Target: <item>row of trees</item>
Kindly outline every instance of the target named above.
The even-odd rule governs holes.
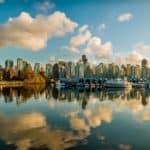
[[[21,81],[34,81],[36,78],[36,82],[38,82],[38,80],[42,82],[44,82],[46,78],[43,71],[39,72],[41,73],[36,73],[33,71],[31,66],[27,66],[29,67],[26,67],[22,70],[17,71],[13,68],[9,68],[8,70],[3,69],[5,70],[0,70],[0,81],[11,81],[15,80],[16,82],[16,80]]]

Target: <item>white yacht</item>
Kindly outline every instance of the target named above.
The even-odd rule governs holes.
[[[110,88],[132,88],[132,84],[126,80],[118,79],[110,79],[112,80],[107,80],[104,85],[105,87]]]

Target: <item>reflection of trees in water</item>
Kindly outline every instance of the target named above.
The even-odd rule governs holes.
[[[3,97],[4,95],[5,102],[12,102],[13,100],[13,90],[10,88],[4,88],[2,92],[3,92]]]
[[[45,85],[43,84],[36,84],[34,85],[28,85],[23,88],[21,92],[22,95],[25,100],[27,100],[27,99],[32,97],[33,95],[35,99],[38,99],[39,97],[40,96],[44,93],[45,89]]]
[[[28,100],[33,97],[35,98],[33,99],[38,99],[44,93],[45,93],[45,97],[47,100],[51,100],[51,98],[52,98],[59,101],[66,101],[70,102],[77,101],[82,107],[84,110],[86,107],[86,106],[91,99],[95,98],[99,100],[99,101],[103,101],[107,100],[114,101],[117,99],[124,100],[129,100],[133,99],[137,100],[141,100],[142,104],[145,105],[147,104],[148,99],[150,96],[150,94],[148,90],[140,90],[134,89],[130,91],[115,89],[95,90],[94,92],[86,91],[79,92],[77,89],[72,90],[67,89],[59,90],[55,88],[47,87],[44,86],[46,85],[38,84],[36,85],[29,85],[22,88],[4,88],[1,90],[0,91],[0,95],[4,97],[6,103],[7,102],[12,102],[14,98],[15,100],[16,98],[17,104],[22,103]]]
[[[11,101],[16,100],[17,105],[18,104],[24,102],[33,97],[35,98],[33,99],[37,99],[44,93],[45,89],[45,85],[43,84],[38,85],[38,84],[36,85],[29,85],[19,88],[21,87],[11,88],[6,87],[1,90],[1,96],[3,95],[5,102],[13,102]]]

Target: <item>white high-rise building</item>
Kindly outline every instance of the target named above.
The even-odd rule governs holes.
[[[17,58],[17,71],[22,71],[24,68],[24,60],[21,58]]]
[[[75,64],[72,62],[68,62],[66,65],[66,77],[67,79],[71,79],[75,78]]]

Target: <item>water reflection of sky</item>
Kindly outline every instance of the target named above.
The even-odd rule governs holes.
[[[59,91],[55,89],[40,87],[33,88],[18,89],[4,89],[0,91],[0,140],[0,146],[2,146],[1,142],[2,140],[5,144],[12,144],[18,147],[20,150],[36,148],[57,150],[66,149],[97,149],[119,149],[123,150],[134,149],[149,149],[150,145],[149,141],[150,135],[150,95],[149,91],[141,90],[124,91],[122,90],[110,90],[90,92],[81,92],[69,90]]]

